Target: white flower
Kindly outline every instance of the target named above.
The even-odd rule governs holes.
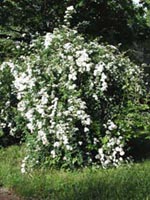
[[[92,96],[97,102],[98,98],[97,94],[93,94]]]
[[[41,103],[43,104],[47,104],[48,102],[48,94],[45,93],[45,95],[44,93],[41,99]]]
[[[60,146],[60,142],[56,141],[58,142],[55,142],[53,146],[55,147],[59,147]]]
[[[103,164],[106,166],[110,164],[111,162],[111,161],[107,159],[108,160],[105,160]]]
[[[55,150],[52,150],[51,153],[52,157],[55,158],[56,156]]]
[[[100,158],[99,154],[98,153],[95,157],[95,159],[99,160]]]
[[[70,43],[66,43],[64,46],[64,48],[66,51],[67,52],[72,48],[72,44]]]
[[[69,74],[68,79],[71,80],[75,81],[77,78],[77,73],[75,72],[71,74]]]
[[[74,110],[74,106],[70,106],[69,108],[68,106],[68,111],[72,112]]]
[[[101,90],[102,92],[106,91],[108,86],[106,82],[103,82],[102,85]]]
[[[34,128],[34,125],[32,123],[28,123],[27,126],[30,131],[33,132]]]
[[[87,118],[86,121],[86,125],[90,125],[91,123],[91,122],[90,118]]]
[[[77,115],[81,116],[79,115],[83,114],[81,110],[78,110],[77,113]]]
[[[36,108],[36,109],[38,112],[39,113],[44,116],[45,112],[43,106],[44,105],[38,105],[37,103]]]
[[[46,136],[45,132],[43,130],[39,130],[38,133],[38,137],[37,135],[38,140],[41,140],[43,144],[43,145],[48,146],[49,143]]]
[[[106,81],[107,77],[102,71],[101,78],[102,85],[101,90],[102,92],[106,91],[108,86]]]
[[[86,107],[86,103],[83,101],[80,102],[80,107],[81,109],[85,109]]]
[[[99,155],[103,155],[103,149],[101,148],[99,149],[98,150]]]
[[[74,9],[74,7],[73,6],[69,6],[68,8],[67,6],[67,11],[73,11]]]
[[[73,62],[73,56],[68,55],[68,60],[72,62]]]
[[[3,62],[0,66],[0,70],[4,71],[3,70],[7,67],[5,66],[9,66],[11,70],[11,72],[13,72],[15,68],[15,66],[13,62],[11,61],[7,62]]]
[[[81,141],[78,142],[80,146],[81,145],[84,143]]]
[[[106,88],[107,90],[108,84],[107,86],[107,82],[103,81],[102,84],[102,88]]]
[[[104,68],[104,63],[101,62],[99,63],[95,66],[94,75],[94,76],[98,76],[101,75],[102,72]]]
[[[87,63],[85,69],[86,67],[86,71],[89,72],[90,72],[92,64],[91,63]]]
[[[122,162],[123,160],[122,156],[121,158],[120,156],[119,161]]]
[[[111,146],[114,146],[116,143],[116,139],[112,138],[111,138],[109,143],[110,143]]]
[[[74,84],[70,85],[68,85],[68,89],[70,90],[74,90],[76,87],[76,85]]]
[[[97,144],[99,142],[97,138],[94,138],[94,142],[93,140],[94,144]]]
[[[57,107],[58,103],[58,99],[59,98],[55,97],[52,102],[53,106],[52,104],[52,111],[50,115],[51,118],[53,118],[55,114]]]
[[[111,131],[118,128],[117,127],[112,121],[108,127],[109,130]]]
[[[26,173],[25,164],[26,163],[22,163],[21,166],[21,173],[24,174]]]
[[[44,44],[45,48],[49,48],[48,47],[51,43],[53,39],[53,34],[52,33],[48,33],[45,35],[45,39]]]
[[[121,157],[122,155],[123,157],[125,153],[122,149],[120,152]]]
[[[85,127],[84,128],[84,132],[88,132],[89,130],[89,128]]]
[[[122,150],[122,148],[118,147],[117,147],[114,149],[118,152],[121,152]]]
[[[26,173],[26,162],[28,158],[28,156],[27,156],[22,160],[21,169],[21,173],[24,174]]]
[[[101,81],[104,82],[107,78],[107,77],[103,72],[101,75]]]
[[[26,108],[26,103],[24,101],[20,101],[17,105],[17,109],[22,112],[24,112]]]
[[[41,129],[42,127],[42,122],[40,121],[36,121],[38,129]]]
[[[65,162],[67,160],[66,156],[64,156],[63,159]]]
[[[34,113],[33,109],[29,110],[25,113],[26,118],[27,118],[30,122],[33,117],[33,111]]]
[[[89,56],[86,51],[85,49],[81,51],[77,51],[76,54],[77,58],[78,57],[76,61],[77,66],[82,67],[84,66],[85,68],[87,63],[90,59]]]
[[[66,110],[63,112],[64,116],[67,116],[71,113],[67,110]],[[61,112],[61,114],[60,117],[62,114]]]
[[[82,67],[82,66],[86,66],[86,62],[81,58],[83,57],[81,57],[77,59],[76,62],[77,66]]]
[[[68,144],[68,137],[65,135],[62,136],[63,142],[65,145]]]
[[[70,151],[72,151],[73,148],[69,145],[66,145],[66,149]]]

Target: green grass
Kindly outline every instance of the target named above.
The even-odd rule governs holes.
[[[142,163],[131,165],[133,166],[124,166],[117,169],[101,170],[103,169],[95,170],[89,169],[85,169],[81,171],[69,172],[65,172],[62,170],[37,170],[32,173],[32,175],[21,175],[20,171],[20,167],[21,159],[23,156],[23,148],[15,146],[4,149],[0,149],[0,186],[6,187],[15,191],[19,195],[27,199],[28,200],[32,199],[41,200],[150,200],[150,161],[146,161]]]

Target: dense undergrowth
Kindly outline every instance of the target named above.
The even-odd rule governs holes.
[[[20,196],[28,200],[32,199],[41,200],[83,200],[142,200],[150,200],[150,161],[146,161],[144,162],[131,165],[125,165],[116,169],[114,168],[108,169],[106,170],[102,169],[98,169],[86,168],[83,170],[69,171],[46,169],[39,169],[35,170],[29,175],[22,175],[20,171],[20,163],[24,154],[24,147],[18,146],[13,146],[8,148],[0,150],[0,185],[3,187],[7,187],[12,190]]]

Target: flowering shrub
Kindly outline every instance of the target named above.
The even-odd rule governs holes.
[[[0,144],[0,145],[4,145],[11,144],[16,142],[20,142],[21,139],[23,135],[22,125],[24,125],[25,121],[19,115],[19,113],[17,109],[17,105],[18,101],[16,95],[16,93],[13,82],[14,80],[13,68],[15,67],[12,61],[8,61],[10,62],[3,62],[0,66],[0,100],[1,98],[0,105],[0,137],[5,138],[3,143],[2,141]],[[8,139],[12,141],[7,141]]]
[[[13,64],[12,62],[4,62],[0,67],[0,94],[1,98],[0,105],[0,129],[1,135],[8,134],[13,134],[14,123],[15,123],[12,119],[15,111],[14,111],[16,103],[16,96],[14,92],[13,84],[12,84],[14,79],[12,74],[11,72],[11,68]]]
[[[74,29],[73,30],[68,28],[69,23],[58,29],[55,29],[53,33],[47,33],[44,38],[40,38],[32,43],[30,47],[30,56],[20,56],[11,67],[10,65],[13,82],[18,101],[17,110],[19,116],[16,121],[16,125],[21,117],[26,123],[25,127],[23,122],[22,130],[26,133],[27,143],[27,155],[23,161],[22,166],[22,172],[24,173],[28,167],[32,167],[40,163],[44,163],[46,165],[71,168],[96,164],[105,167],[109,165],[119,166],[125,158],[125,153],[124,149],[126,138],[122,136],[119,128],[115,122],[119,113],[125,107],[127,102],[130,100],[134,103],[142,91],[140,78],[141,74],[140,68],[132,63],[129,59],[119,52],[116,47],[109,45],[105,46],[100,44],[96,41],[89,42],[85,42],[84,38]],[[69,7],[66,13],[65,19],[70,18],[68,13],[72,12],[73,8]]]

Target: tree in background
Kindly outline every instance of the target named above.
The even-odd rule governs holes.
[[[114,1],[110,0],[93,0],[89,1],[83,0],[65,0],[61,1],[55,0],[43,0],[45,1],[37,0],[34,1],[30,0],[24,0],[19,1],[11,0],[5,0],[0,2],[0,10],[1,32],[3,32],[10,31],[15,34],[17,39],[21,40],[20,34],[26,34],[26,40],[30,40],[31,35],[38,31],[41,35],[45,32],[52,32],[55,27],[62,23],[64,14],[67,6],[72,5],[76,8],[77,11],[74,15],[72,21],[72,26],[77,26],[79,31],[82,33],[87,34],[93,37],[103,36],[104,40],[114,44],[119,43],[128,44],[132,41],[139,38],[142,32],[142,37],[147,34],[145,32],[148,28],[146,23],[146,19],[143,17],[144,13],[144,9],[149,3],[144,3],[142,7],[135,6],[132,0],[118,0]],[[8,37],[7,33],[5,36]]]
[[[150,0],[144,0],[146,1],[141,0],[140,3],[140,5],[141,3],[143,7],[145,12],[145,17],[147,21],[147,24],[150,28]]]

